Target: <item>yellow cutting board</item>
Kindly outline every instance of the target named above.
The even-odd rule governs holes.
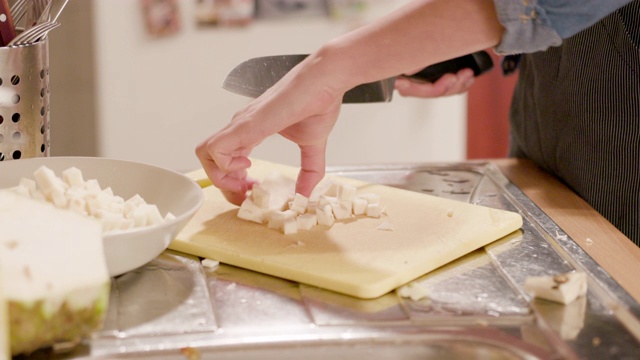
[[[227,202],[219,190],[212,186],[204,187],[205,203],[169,246],[173,250],[217,260],[224,263],[365,299],[376,298],[408,282],[522,227],[522,219],[519,214],[405,190],[343,178],[336,178],[341,182],[352,184],[358,188],[358,193],[367,192],[380,195],[382,204],[386,206],[386,214],[379,218],[358,217],[348,221],[335,223],[332,227],[316,226],[310,230],[287,235],[266,226],[237,218],[238,207]],[[299,169],[254,159],[248,174],[259,181],[274,171],[294,179]],[[198,170],[188,175],[204,184],[204,171]],[[394,225],[392,231],[377,229],[384,222]]]

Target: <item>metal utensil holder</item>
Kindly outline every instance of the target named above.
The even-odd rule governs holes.
[[[22,158],[43,157],[49,156],[50,151],[49,98],[49,62],[48,39],[31,44],[17,47],[0,47],[0,161],[14,160]]]

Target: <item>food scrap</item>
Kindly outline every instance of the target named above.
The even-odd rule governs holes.
[[[414,282],[412,282],[403,286],[398,289],[398,293],[401,297],[405,298],[409,298],[414,301],[417,301],[428,297],[428,292],[426,288]]]
[[[548,276],[530,277],[525,280],[524,287],[525,291],[535,297],[544,299],[564,304],[569,304],[580,296],[584,296],[587,292],[587,277],[585,272],[573,272],[571,273],[560,274],[553,276]]]
[[[203,267],[211,269],[217,268],[219,265],[219,261],[211,259],[206,258],[201,260],[201,263]]]

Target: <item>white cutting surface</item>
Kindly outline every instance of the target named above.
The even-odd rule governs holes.
[[[480,206],[390,187],[345,179],[339,179],[358,186],[358,192],[372,192],[380,195],[388,213],[380,218],[359,217],[345,222],[337,222],[332,227],[318,226],[308,231],[300,231],[296,234],[286,235],[262,225],[236,218],[238,207],[227,202],[219,190],[212,186],[204,188],[206,202],[171,244],[171,249],[220,261],[224,263],[319,287],[360,298],[376,298],[474,250],[511,233],[522,226],[522,217],[517,213]],[[249,174],[259,180],[274,171],[292,177],[296,176],[297,168],[254,160]],[[385,221],[393,225],[394,231],[378,230],[378,226]],[[197,179],[205,178],[204,172],[201,170],[188,174]]]

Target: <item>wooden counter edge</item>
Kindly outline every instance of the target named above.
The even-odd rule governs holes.
[[[636,300],[640,303],[640,282],[637,278],[640,274],[640,248],[597,212],[593,208],[558,179],[536,166],[533,162],[522,159],[490,159],[510,181],[519,188],[562,229]]]

